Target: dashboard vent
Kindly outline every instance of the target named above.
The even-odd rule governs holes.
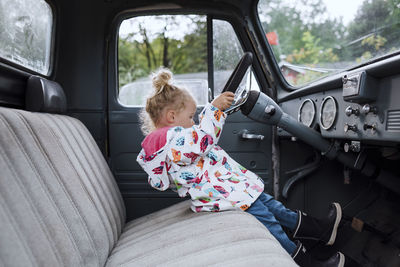
[[[387,131],[391,131],[400,132],[400,110],[390,110],[392,111],[388,111],[387,116],[387,126],[386,124]]]

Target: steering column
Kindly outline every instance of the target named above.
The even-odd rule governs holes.
[[[366,176],[370,177],[376,172],[376,167],[368,162],[361,152],[358,156],[352,154],[348,154],[336,149],[333,142],[331,142],[323,138],[320,133],[302,124],[289,115],[284,112],[277,103],[264,93],[256,91],[251,91],[245,103],[240,107],[243,114],[256,121],[266,124],[275,125],[290,133],[321,152],[321,154],[331,159],[336,159],[349,168],[360,171]]]

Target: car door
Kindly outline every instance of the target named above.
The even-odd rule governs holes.
[[[239,60],[244,50],[231,23],[203,15],[169,15],[133,16],[136,14],[125,14],[118,19],[110,47],[108,70],[108,151],[110,166],[120,188],[127,207],[127,218],[131,219],[180,201],[176,194],[171,191],[160,192],[150,187],[147,182],[147,175],[136,161],[144,136],[141,131],[139,115],[142,112],[146,97],[152,90],[149,74],[161,66],[169,67],[174,73],[175,83],[189,90],[197,101],[199,112],[207,102],[209,94],[214,95],[219,94],[230,74]],[[233,158],[245,167],[255,172],[268,183],[270,179],[271,151],[271,127],[256,123],[237,112],[228,116],[219,143]],[[251,90],[260,90],[256,79],[252,70],[245,79],[251,81]],[[246,138],[242,137],[244,133],[253,134]]]

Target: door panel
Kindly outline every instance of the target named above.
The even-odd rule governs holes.
[[[219,143],[222,148],[227,151],[230,156],[246,168],[259,175],[267,183],[270,177],[271,163],[271,127],[253,121],[249,119],[240,112],[236,112],[236,113],[229,115],[226,121]],[[241,134],[243,130],[247,130],[253,134],[259,134],[264,136],[264,140],[246,140],[241,138]]]

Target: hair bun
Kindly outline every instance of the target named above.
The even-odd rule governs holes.
[[[156,94],[161,93],[166,85],[169,85],[170,80],[172,80],[172,72],[168,69],[164,68],[160,68],[154,75],[153,73],[152,81],[153,85],[156,90]]]

